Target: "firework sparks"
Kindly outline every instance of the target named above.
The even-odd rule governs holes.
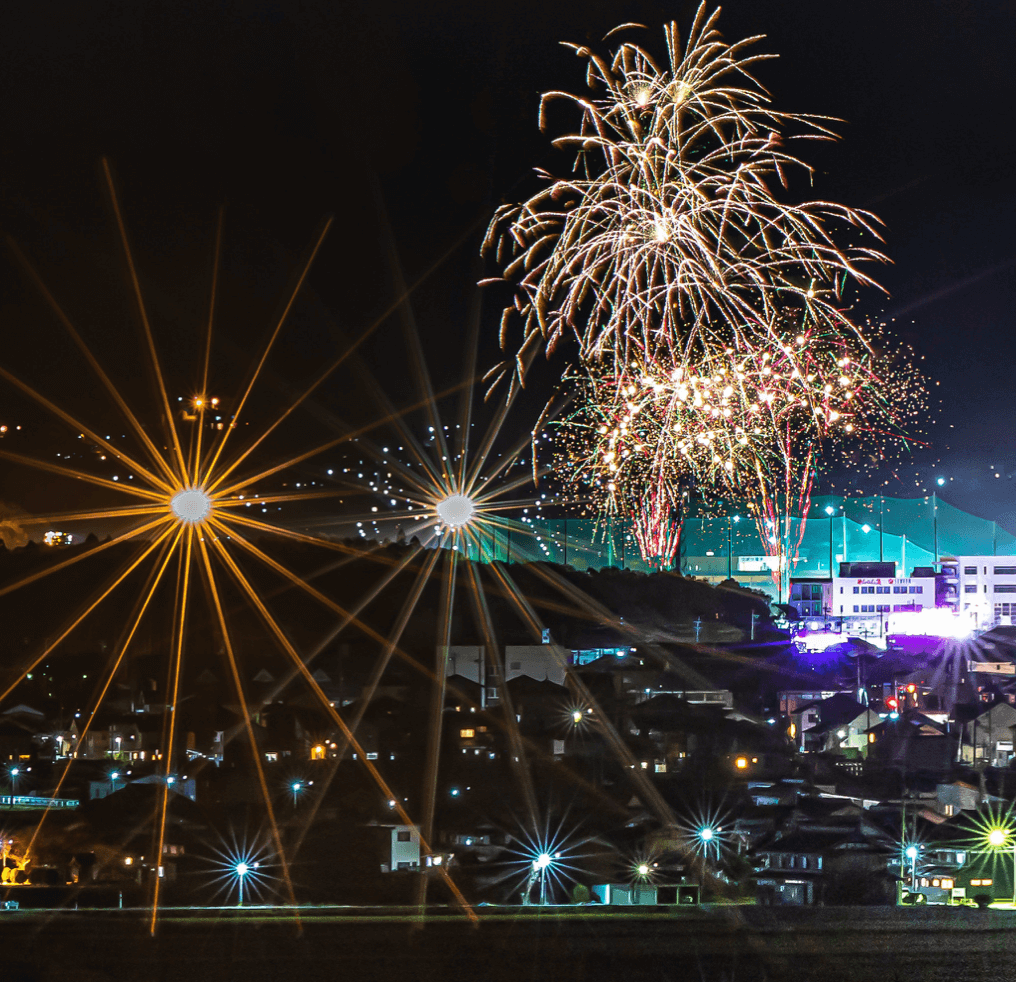
[[[923,378],[898,352],[890,359],[862,342],[849,343],[843,336],[813,324],[803,328],[787,324],[767,350],[739,347],[703,349],[698,357],[677,363],[671,358],[632,362],[622,374],[605,365],[565,376],[577,391],[576,409],[555,427],[557,455],[555,470],[564,482],[585,493],[599,514],[618,514],[634,519],[643,558],[668,561],[676,551],[688,488],[694,487],[700,500],[746,499],[762,540],[781,569],[795,562],[821,451],[830,447],[830,460],[850,456],[859,445],[881,462],[909,445],[908,426],[924,407]]]
[[[499,208],[489,229],[484,248],[493,253],[517,296],[502,316],[502,347],[518,349],[516,359],[492,370],[494,382],[510,371],[519,382],[529,359],[541,345],[551,352],[569,334],[575,334],[582,363],[612,362],[620,371],[634,359],[685,358],[695,341],[757,345],[772,340],[773,325],[789,307],[810,321],[850,336],[855,329],[841,308],[847,284],[874,284],[859,265],[885,258],[874,247],[839,245],[833,235],[878,238],[874,215],[822,200],[788,205],[772,188],[787,187],[789,172],[812,173],[808,165],[785,149],[785,129],[801,129],[798,138],[834,139],[827,118],[784,113],[770,107],[767,94],[750,72],[769,56],[748,52],[756,37],[729,46],[715,29],[718,11],[708,14],[702,4],[683,47],[673,22],[664,29],[668,61],[662,67],[639,45],[625,41],[604,58],[583,46],[568,45],[587,62],[588,95],[545,92],[540,117],[552,100],[565,100],[580,111],[579,130],[557,138],[554,145],[576,151],[574,177],[553,180],[525,203]],[[511,341],[513,322],[521,323],[521,342]]]

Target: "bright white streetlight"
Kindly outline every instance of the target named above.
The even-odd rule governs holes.
[[[475,513],[475,504],[471,498],[461,493],[457,493],[448,496],[439,502],[436,507],[437,515],[445,525],[452,527],[460,527],[468,523]]]
[[[212,500],[204,491],[198,488],[189,488],[179,492],[172,498],[170,503],[172,511],[180,521],[190,523],[200,523],[207,518],[212,508]]]

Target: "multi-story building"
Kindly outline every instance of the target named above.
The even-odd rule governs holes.
[[[838,575],[829,580],[805,579],[795,580],[791,588],[790,605],[794,607],[810,630],[831,630],[850,636],[881,638],[905,628],[912,615],[936,606],[936,573],[932,567],[916,567],[910,576],[897,576],[895,562],[841,562]]]
[[[1016,558],[992,556],[960,556],[955,560],[958,579],[958,598],[960,614],[971,622],[971,627],[983,629],[999,624],[1011,624],[1016,622]]]

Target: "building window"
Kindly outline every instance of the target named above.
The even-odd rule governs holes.
[[[858,614],[859,610],[859,606],[857,605],[853,605],[853,612]]]
[[[976,566],[964,566],[964,575],[976,575]]]
[[[476,736],[475,729],[471,728],[464,728],[460,730],[460,739],[472,739]]]
[[[994,566],[994,575],[1009,575],[1016,576],[1016,566]]]
[[[397,832],[397,842],[411,842],[411,832],[408,830],[401,830]]]
[[[964,587],[964,593],[969,594],[976,594],[977,590],[977,584],[966,584]]]
[[[1016,584],[996,584],[994,587],[994,593],[1004,593],[1008,594],[1012,593],[1016,593]]]
[[[859,587],[855,586],[853,588],[853,592],[854,594],[858,594],[859,592]]]

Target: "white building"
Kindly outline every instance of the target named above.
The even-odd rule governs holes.
[[[420,867],[420,858],[421,852],[419,827],[411,825],[396,825],[391,828],[391,858],[388,870],[393,871],[416,868]]]
[[[832,591],[831,616],[842,623],[842,634],[874,638],[903,632],[905,623],[913,620],[913,614],[936,606],[936,583],[934,575],[903,577],[895,576],[895,563],[840,563],[840,575],[832,578]]]
[[[536,645],[508,645],[504,647],[504,657],[501,663],[505,682],[520,676],[527,676],[537,681],[550,681],[564,686],[567,666],[572,656],[571,651],[552,643]],[[447,648],[446,675],[460,675],[483,687],[484,705],[497,700],[496,674],[489,666],[484,645],[454,645]]]
[[[993,556],[960,556],[956,561],[959,581],[958,596],[960,614],[971,622],[971,628],[984,629],[1000,624],[1013,624],[1016,620],[1016,558]]]

